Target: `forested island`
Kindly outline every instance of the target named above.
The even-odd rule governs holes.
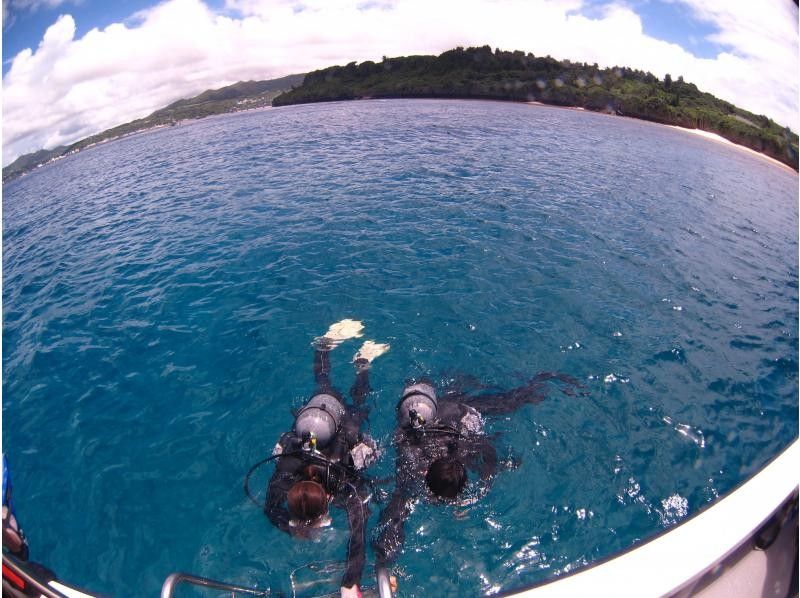
[[[51,161],[103,142],[155,127],[173,125],[184,120],[272,105],[277,106],[316,102],[378,98],[439,98],[486,99],[541,103],[567,107],[576,107],[716,133],[733,142],[761,152],[798,170],[798,135],[762,115],[755,115],[700,90],[679,76],[674,80],[667,74],[662,81],[650,73],[625,67],[601,68],[596,65],[539,57],[519,51],[502,51],[485,47],[457,48],[435,56],[409,56],[330,67],[304,75],[292,75],[275,80],[242,82],[177,101],[143,118],[112,128],[69,145],[24,155],[2,170],[4,181]]]
[[[147,116],[93,135],[67,146],[60,146],[51,150],[43,150],[22,156],[3,169],[3,177],[4,181],[29,171],[40,165],[100,143],[156,127],[175,125],[181,121],[198,119],[213,115],[269,106],[275,96],[302,83],[304,75],[298,74],[272,80],[239,82],[219,89],[209,90],[191,98],[179,100]]]
[[[435,56],[414,56],[384,59],[379,63],[370,61],[326,68],[307,74],[302,85],[274,98],[273,106],[329,101],[380,98],[469,98],[534,102],[604,112],[715,133],[733,142],[765,154],[798,170],[798,135],[765,116],[750,113],[699,89],[679,76],[674,80],[667,74],[662,81],[650,73],[623,67],[599,68],[597,64],[578,63],[527,54],[521,51],[500,51],[484,46],[477,48],[457,48]]]

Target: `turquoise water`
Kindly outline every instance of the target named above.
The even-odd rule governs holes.
[[[442,385],[467,381],[509,388],[543,369],[579,377],[587,395],[570,397],[554,391],[543,403],[488,423],[501,455],[515,458],[520,467],[500,474],[487,498],[466,510],[421,505],[415,510],[398,570],[403,596],[509,591],[607,556],[690,516],[752,474],[798,434],[798,175],[745,152],[658,125],[577,111],[490,102],[376,101],[293,107],[236,114],[153,131],[86,150],[3,186],[3,446],[13,469],[18,514],[30,539],[32,558],[49,565],[65,580],[114,596],[156,595],[167,574],[180,570],[289,593],[292,581],[327,580],[302,588],[301,596],[334,591],[348,534],[341,512],[319,541],[296,541],[275,530],[241,490],[248,466],[265,456],[313,388],[311,340],[343,317],[361,319],[368,337],[392,346],[372,367],[371,430],[387,451],[374,470],[376,478],[392,475],[394,407],[405,378],[428,375]],[[343,391],[350,387],[355,341],[333,352],[334,381]],[[254,477],[254,489],[263,490],[268,468]],[[370,530],[381,505],[373,503]]]

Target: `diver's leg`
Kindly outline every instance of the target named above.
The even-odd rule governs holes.
[[[372,361],[379,356],[387,352],[390,348],[390,344],[379,343],[369,340],[364,342],[362,346],[355,355],[353,359],[356,370],[356,377],[350,392],[354,405],[357,410],[363,410],[366,396],[371,390],[369,383],[369,371]]]
[[[361,437],[361,428],[363,424],[367,419],[370,411],[366,405],[366,395],[370,392],[371,388],[369,384],[369,362],[364,359],[359,359],[355,362],[356,372],[356,378],[350,390],[350,394],[352,399],[352,405],[346,406],[347,416],[341,421],[341,430],[347,440],[349,445],[354,445]]]
[[[356,376],[350,391],[350,395],[352,399],[354,407],[358,410],[365,410],[365,400],[367,395],[371,390],[369,382],[369,376],[370,362],[364,358],[359,358],[355,360]]]
[[[470,397],[468,396],[460,398],[461,402],[474,408],[483,415],[499,415],[512,413],[524,404],[539,404],[547,397],[551,384],[557,387],[566,395],[575,396],[576,391],[585,388],[578,380],[570,376],[555,372],[541,372],[522,386],[503,392],[482,394]]]
[[[331,366],[328,353],[346,340],[362,336],[363,324],[359,321],[348,319],[344,319],[330,326],[324,335],[320,337],[316,337],[312,343],[315,351],[313,372],[319,392],[327,392],[332,389],[330,379]]]
[[[313,371],[318,393],[323,392],[329,392],[331,389],[330,375],[331,369],[329,352],[330,354],[330,349],[317,345],[315,348]]]

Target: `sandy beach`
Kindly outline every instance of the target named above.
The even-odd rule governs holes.
[[[703,137],[712,141],[723,143],[749,153],[760,157],[774,164],[797,174],[796,170],[786,164],[767,155],[742,145],[737,144],[717,134],[699,129],[692,129],[681,127],[674,125],[664,125],[651,121],[640,119],[634,119],[654,124],[664,126],[691,134]],[[527,101],[526,104],[534,106],[584,111],[585,109],[581,107],[561,106],[548,104],[537,101]],[[599,114],[606,114],[610,116],[616,116],[603,111],[593,112]],[[631,118],[623,116],[622,118]]]
[[[754,155],[758,156],[792,172],[797,173],[793,168],[767,155],[747,147],[735,143],[717,134],[699,129],[690,129],[672,125],[663,125],[674,129],[697,135],[716,142],[723,143]]]

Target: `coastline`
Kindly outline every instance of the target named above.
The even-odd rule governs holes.
[[[20,172],[15,173],[3,179],[3,183],[9,182],[15,179],[26,176],[38,169],[85,151],[107,143],[124,139],[135,136],[151,133],[157,130],[162,129],[189,124],[207,119],[240,113],[268,109],[272,109],[272,105],[265,105],[246,108],[194,118],[176,119],[173,124],[163,123],[156,124],[120,134],[115,136],[104,138],[83,147],[72,149],[60,155],[51,158],[44,162],[38,164]],[[74,143],[79,143],[84,140],[80,140]]]
[[[693,129],[682,127],[675,125],[670,125],[633,117],[616,115],[606,112],[588,111],[582,107],[552,105],[536,101],[526,101],[526,105],[538,106],[552,108],[590,112],[625,118],[630,118],[634,120],[652,123],[653,124],[667,127],[704,138],[719,143],[725,144],[729,146],[746,152],[764,159],[784,169],[797,175],[798,171],[786,164],[772,157],[745,146],[733,142],[715,133],[699,129]]]
[[[526,105],[586,112],[630,119],[667,127],[705,138],[713,142],[722,143],[762,158],[797,175],[798,171],[777,159],[742,145],[733,142],[715,133],[699,129],[691,129],[628,116],[621,116],[607,112],[591,110],[578,106],[563,106],[545,103],[533,100],[521,102]],[[18,174],[12,175],[8,180],[26,175],[37,169],[87,149],[112,141],[149,132],[170,126],[162,123],[101,140],[84,147],[76,149],[56,157]],[[270,109],[275,107],[271,105],[247,108],[214,114],[203,117],[177,120],[174,124],[179,125],[199,121],[204,119],[257,110]],[[503,102],[508,100],[491,100],[479,98],[451,98],[456,100],[479,101],[499,101]],[[394,99],[392,98],[360,98],[346,101],[379,100]],[[446,99],[444,98],[430,98],[434,99]]]
[[[722,143],[762,158],[795,174],[798,174],[798,172],[786,164],[763,153],[733,142],[715,133],[699,129],[692,129],[681,127],[674,125],[663,125],[665,126],[691,134],[705,138],[718,143]]]

